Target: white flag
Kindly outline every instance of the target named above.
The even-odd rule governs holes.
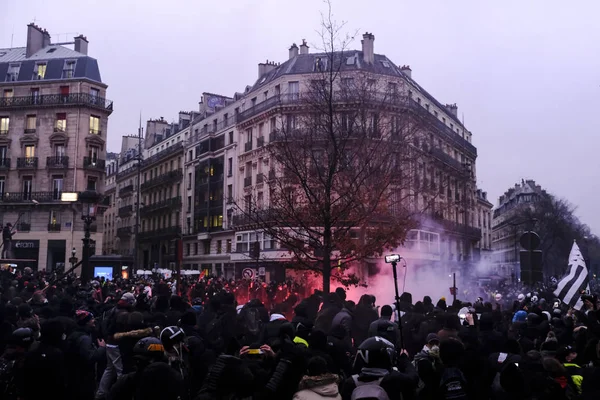
[[[586,265],[580,250],[575,241],[573,245],[569,258],[569,273],[559,283],[557,288],[554,293],[561,301],[578,310],[579,310],[583,307],[583,303],[581,299],[581,292],[586,289],[589,293],[589,277]]]

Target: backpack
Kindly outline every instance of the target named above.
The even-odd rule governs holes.
[[[351,395],[351,400],[369,399],[370,400],[390,400],[388,395],[386,391],[380,385],[383,379],[383,377],[373,381],[367,382],[359,381],[358,379],[359,375],[353,375],[352,378],[356,386]]]
[[[250,335],[257,336],[261,334],[262,328],[262,322],[259,309],[255,307],[251,307],[246,310],[245,317],[245,326],[247,331]]]
[[[440,382],[440,399],[453,400],[467,400],[467,382],[461,370],[455,367],[451,367],[444,369]]]
[[[206,328],[205,340],[206,340],[208,347],[214,350],[222,351],[222,347],[224,346],[224,343],[222,335],[223,331],[222,324],[223,315],[216,315],[208,324]]]

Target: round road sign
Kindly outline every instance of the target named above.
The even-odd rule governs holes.
[[[245,268],[242,272],[242,277],[245,279],[250,279],[254,278],[254,274],[255,274],[253,269],[249,268]]]

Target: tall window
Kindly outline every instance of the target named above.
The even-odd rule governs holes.
[[[62,157],[66,156],[66,150],[64,144],[56,144],[54,148],[54,153],[56,157]]]
[[[0,199],[2,199],[5,192],[5,178],[4,176],[0,176]]]
[[[31,200],[32,188],[32,177],[30,176],[25,176],[24,178],[23,176],[22,186],[22,190],[23,200]]]
[[[291,101],[292,100],[297,100],[299,97],[299,84],[298,80],[293,82],[289,82],[288,85],[288,93]]]
[[[9,127],[10,123],[10,118],[8,117],[0,117],[0,134],[4,134],[4,135],[8,134]]]
[[[8,70],[7,74],[6,81],[10,82],[13,81],[17,81],[19,73],[20,68],[20,64],[10,64]]]
[[[41,64],[36,64],[34,71],[33,79],[35,80],[44,79],[45,74],[46,70],[46,64],[44,63],[39,63]]]
[[[58,175],[60,176],[54,176],[53,179],[53,199],[56,200],[60,200],[62,192],[63,192],[63,176]]]
[[[94,177],[88,177],[87,182],[87,186],[86,190],[92,191],[96,191],[97,183],[97,179]]]
[[[232,176],[233,172],[233,158],[229,157],[231,158],[228,158],[228,175],[229,177]]]
[[[217,240],[216,250],[216,254],[221,254],[222,252],[222,240]]]
[[[7,167],[7,162],[6,162],[8,155],[8,150],[7,146],[0,146],[0,166]]]
[[[29,115],[27,116],[26,125],[26,133],[31,133],[35,132],[36,128],[36,115]]]
[[[226,253],[231,253],[232,247],[232,241],[231,239],[227,239],[226,242]]]
[[[25,148],[25,158],[30,159],[35,157],[35,146],[33,145],[26,145]]]
[[[227,201],[229,202],[233,202],[233,191],[232,186],[231,184],[227,186]]]
[[[40,102],[40,92],[39,88],[31,88],[30,91],[31,96],[33,104],[39,104]]]
[[[56,210],[52,210],[50,211],[49,220],[49,225],[56,228],[56,227],[60,228],[60,211]]]
[[[72,60],[66,60],[64,65],[62,77],[66,79],[74,78],[74,74],[76,61]]]
[[[99,89],[94,88],[90,88],[90,102],[95,103],[98,99],[100,95],[100,93]]]
[[[57,132],[65,132],[66,130],[66,113],[59,113],[56,115],[56,119],[54,131]]]
[[[99,117],[90,115],[89,128],[89,133],[92,134],[98,135],[101,133],[100,130],[100,119]]]
[[[90,146],[88,152],[88,156],[91,163],[94,164],[97,162],[99,155],[100,150],[98,147],[94,146]]]
[[[234,132],[232,131],[230,132],[229,133],[229,144],[233,144],[234,140]]]

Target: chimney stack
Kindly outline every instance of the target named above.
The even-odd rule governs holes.
[[[51,38],[49,33],[47,30],[43,30],[43,49],[51,44]]]
[[[299,50],[298,45],[297,47],[296,43],[293,43],[289,50],[289,59],[291,59],[297,56],[298,56]]]
[[[86,37],[82,35],[80,35],[74,38],[75,45],[74,46],[74,50],[82,54],[87,55],[88,53],[88,43],[89,43]]]
[[[445,106],[448,111],[455,117],[458,117],[457,104],[455,103],[453,104],[446,104]]]
[[[308,54],[309,52],[309,46],[307,44],[305,39],[303,39],[300,48],[300,54]]]
[[[374,42],[375,38],[373,34],[366,32],[363,36],[363,40],[361,41],[362,45],[362,49],[364,61],[368,64],[374,64]]]
[[[266,63],[259,63],[258,66],[258,76],[259,78],[268,73],[277,67],[277,64],[274,62],[270,62],[267,59]]]
[[[34,54],[40,50],[44,47],[45,38],[45,34],[43,30],[32,22],[28,26],[27,36],[26,57],[29,57]],[[48,35],[48,41],[49,39],[49,33]]]
[[[410,67],[411,66],[405,65],[404,64],[401,68],[401,72],[403,73],[410,78],[412,78],[412,71]]]

